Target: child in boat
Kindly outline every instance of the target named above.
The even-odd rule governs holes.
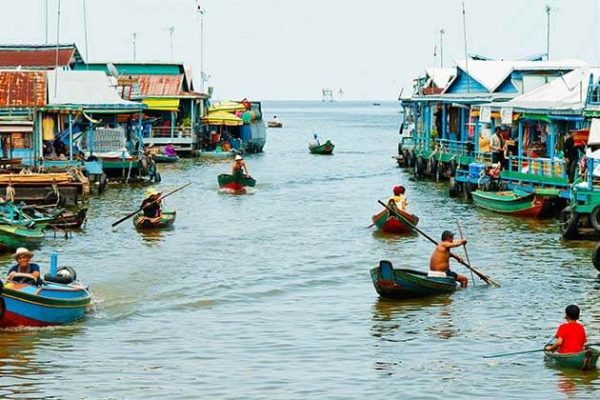
[[[39,280],[40,272],[40,266],[34,263],[30,263],[31,258],[33,257],[33,253],[26,248],[18,248],[15,253],[14,256],[17,262],[17,264],[10,268],[7,275],[7,280],[12,280],[18,278],[27,278],[31,279],[36,282]]]
[[[392,187],[394,195],[387,201],[390,206],[402,211],[406,211],[406,207],[407,203],[405,195],[405,189],[402,185]]]
[[[580,310],[578,306],[574,305],[568,305],[565,310],[565,318],[567,322],[560,325],[559,326],[555,335],[556,340],[555,340],[554,344],[545,346],[545,351],[555,351],[557,348],[559,353],[576,353],[584,350],[584,346],[587,340],[585,329],[578,321],[580,314]]]
[[[160,218],[162,213],[161,204],[161,200],[155,201],[160,198],[161,193],[154,188],[148,188],[146,191],[146,198],[142,202],[141,206],[144,217],[150,219],[155,220]]]

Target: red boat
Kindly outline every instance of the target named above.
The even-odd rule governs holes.
[[[387,233],[408,233],[414,230],[402,220],[391,215],[387,209],[385,209],[372,217],[372,221],[379,231]],[[419,217],[404,211],[398,210],[397,212],[411,224],[415,226],[419,223]]]

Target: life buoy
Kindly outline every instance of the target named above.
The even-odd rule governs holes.
[[[454,177],[450,177],[449,182],[449,197],[453,198],[457,197],[457,185],[456,181]]]
[[[561,211],[559,215],[559,230],[563,238],[567,240],[576,239],[578,234],[578,230],[579,214],[575,212],[571,206],[567,206]]]
[[[50,282],[62,284],[69,284],[75,281],[77,277],[76,271],[72,267],[64,266],[58,269],[56,275],[50,275],[49,273],[45,274],[44,279],[45,281]]]
[[[46,194],[46,195],[44,199],[44,203],[48,205],[55,205],[61,207],[63,207],[66,203],[66,199],[59,191],[55,192],[51,191]]]
[[[600,206],[596,206],[593,210],[589,217],[591,226],[598,232],[600,232]]]
[[[99,178],[98,181],[98,194],[100,194],[104,192],[108,184],[108,179],[105,173],[102,173]]]

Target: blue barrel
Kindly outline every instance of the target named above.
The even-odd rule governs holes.
[[[240,139],[244,142],[249,142],[252,136],[252,133],[251,126],[246,124],[240,127]]]

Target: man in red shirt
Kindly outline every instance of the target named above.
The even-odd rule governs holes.
[[[585,329],[577,320],[579,319],[580,311],[579,307],[575,305],[570,305],[566,307],[565,314],[566,323],[564,323],[559,326],[555,335],[556,340],[554,344],[545,346],[545,351],[555,351],[557,348],[559,353],[574,353],[584,351],[584,345],[587,341]]]

